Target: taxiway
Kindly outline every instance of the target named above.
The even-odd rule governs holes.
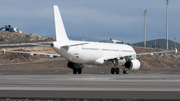
[[[120,75],[98,74],[93,75],[93,74],[71,75],[1,75],[0,78],[0,97],[29,97],[60,98],[120,98],[143,99],[180,99],[180,73],[175,73],[177,74],[138,74]]]

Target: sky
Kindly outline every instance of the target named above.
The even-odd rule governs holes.
[[[57,5],[59,7],[64,24],[68,36],[84,37],[88,38],[107,39],[111,38],[120,40],[126,42],[134,43],[144,41],[144,16],[143,14],[145,9],[147,9],[146,20],[146,40],[154,40],[155,38],[154,32],[156,35],[156,39],[166,39],[166,0],[7,0],[1,0],[0,7],[0,27],[6,25],[10,25],[17,28],[24,33],[32,34],[36,34],[42,36],[55,37],[55,29],[53,9],[53,5]],[[169,0],[168,11],[168,27],[169,25],[168,31],[169,35],[168,36],[170,40],[174,40],[174,38],[177,38],[177,42],[180,42],[180,5],[180,0]]]

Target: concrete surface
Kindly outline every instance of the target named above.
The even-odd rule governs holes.
[[[117,98],[150,99],[180,99],[180,73],[176,73],[174,74],[141,74],[119,75],[100,74],[96,74],[68,75],[1,75],[0,78],[0,97],[33,97],[56,98]]]

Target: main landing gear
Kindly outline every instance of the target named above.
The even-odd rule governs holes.
[[[113,68],[112,66],[111,70],[111,74],[116,74],[114,73],[119,74],[120,72],[119,68]],[[128,74],[129,73],[128,70],[124,69],[123,72],[123,74]]]
[[[75,68],[74,66],[73,70],[73,74],[78,74],[76,73],[81,74],[82,72],[82,68]]]
[[[119,74],[119,68],[113,68],[112,66],[111,70],[111,74],[115,74],[113,73]]]
[[[73,74],[78,74],[76,73],[81,74],[82,72],[82,68],[84,68],[84,64],[78,63],[74,63],[69,61],[67,65],[67,66],[73,70]]]
[[[111,74],[116,74],[114,73],[119,74],[120,72],[120,71],[118,67],[117,68],[118,64],[118,60],[116,58],[115,60],[111,60],[114,66],[114,67],[111,68]],[[126,70],[126,67],[124,67],[123,74],[128,74],[128,70]]]
[[[114,66],[114,69],[112,66],[111,70],[111,74],[116,74],[114,73],[119,74],[120,72],[118,66],[117,68],[118,62],[118,60],[116,58],[115,60],[111,60]]]

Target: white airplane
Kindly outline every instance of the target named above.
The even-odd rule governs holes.
[[[113,73],[119,74],[119,70],[118,65],[123,65],[124,67],[123,74],[128,74],[127,69],[132,70],[138,70],[140,67],[140,61],[136,59],[141,55],[145,55],[149,54],[152,55],[158,53],[176,52],[177,54],[177,49],[170,51],[153,52],[136,54],[135,50],[130,46],[125,44],[120,44],[104,43],[96,42],[76,41],[72,41],[68,39],[64,26],[60,13],[58,6],[54,5],[55,28],[56,30],[56,41],[51,43],[51,45],[39,45],[41,46],[49,46],[53,48],[58,54],[35,53],[30,52],[14,51],[8,51],[4,49],[4,53],[9,52],[27,53],[31,54],[50,55],[51,57],[56,56],[61,56],[68,60],[67,66],[72,69],[74,74],[81,74],[82,72],[82,68],[84,68],[84,64],[106,65],[114,64],[113,65],[115,66],[111,68],[111,74],[115,74]],[[33,45],[37,45],[39,44],[30,44]]]

